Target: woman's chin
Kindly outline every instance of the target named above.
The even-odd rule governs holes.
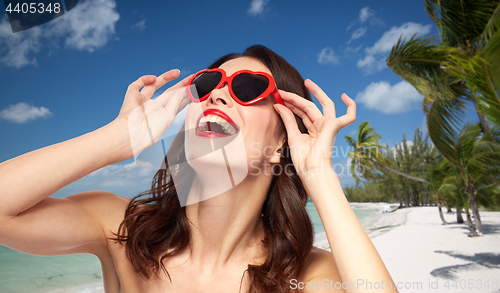
[[[214,152],[221,151],[226,152],[233,152],[242,156],[246,156],[244,144],[237,142],[239,136],[241,138],[240,132],[230,135],[207,131],[200,131],[197,129],[186,131],[185,139],[186,155],[188,161],[197,159],[201,157],[206,156]],[[217,161],[212,163],[217,164]]]
[[[188,164],[193,168],[202,185],[207,186],[216,185],[220,185],[222,188],[215,188],[219,191],[222,190],[224,192],[234,187],[243,181],[248,174],[248,163],[247,154],[242,136],[240,132],[234,135],[222,137],[211,137],[199,136],[192,132],[185,136],[186,159]]]

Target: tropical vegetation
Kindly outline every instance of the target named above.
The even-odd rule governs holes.
[[[357,139],[346,136],[347,141],[353,149],[349,154],[351,162],[351,172],[356,182],[355,186],[343,188],[349,201],[356,201],[360,202],[375,201],[398,202],[400,207],[427,204],[433,203],[426,178],[425,172],[436,163],[439,154],[429,141],[428,135],[424,137],[422,131],[416,130],[412,141],[407,141],[406,136],[403,135],[402,141],[391,150],[388,146],[381,146],[379,142],[380,136],[368,122],[362,122],[359,127]]]
[[[462,222],[461,209],[465,210],[471,235],[482,235],[483,230],[478,207],[499,208],[500,185],[499,181],[500,153],[500,0],[425,0],[425,9],[437,27],[438,36],[401,38],[393,48],[387,62],[390,69],[413,86],[423,95],[423,111],[426,115],[428,136],[432,142],[427,148],[410,151],[404,144],[393,153],[389,152],[375,156],[364,151],[371,145],[379,147],[376,131],[370,129],[371,135],[358,136],[357,142],[347,136],[348,143],[356,147],[351,158],[355,169],[367,168],[362,178],[366,181],[360,183],[360,177],[355,177],[358,186],[346,188],[346,194],[355,198],[361,193],[360,184],[364,185],[364,190],[392,189],[395,194],[402,194],[399,205],[418,205],[420,200],[431,197],[438,206],[444,224],[441,207],[455,207],[457,212],[457,222]],[[465,122],[467,107],[474,107],[479,123]],[[419,162],[426,167],[419,175],[416,171]],[[471,220],[470,209],[474,218],[474,225]],[[384,166],[391,168],[401,173],[393,172]],[[404,193],[410,193],[409,198],[404,197]]]

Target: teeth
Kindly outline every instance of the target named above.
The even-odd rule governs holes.
[[[206,116],[205,116],[200,119],[198,127],[199,127],[200,131],[208,131],[208,128],[207,123],[209,122],[216,123],[222,127],[225,131],[227,134],[232,135],[237,133],[237,131],[229,122],[225,121],[222,117],[214,115],[208,115]]]

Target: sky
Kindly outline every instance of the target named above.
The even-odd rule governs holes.
[[[347,153],[349,149],[344,136],[356,136],[359,123],[369,121],[380,135],[382,144],[392,146],[400,142],[404,132],[410,141],[416,128],[426,129],[425,117],[422,111],[422,96],[410,85],[401,79],[388,68],[385,61],[392,47],[401,36],[408,38],[415,34],[423,36],[437,34],[436,27],[426,13],[423,0],[398,1],[394,0],[368,1],[300,1],[290,0],[144,1],[84,0],[68,13],[48,23],[13,34],[4,10],[0,15],[0,163],[25,153],[82,135],[106,125],[118,116],[127,86],[141,76],[149,74],[158,75],[177,67],[183,77],[201,70],[223,55],[234,52],[241,53],[250,45],[261,44],[281,55],[299,71],[304,78],[309,78],[319,85],[335,103],[337,114],[344,114],[347,108],[340,99],[341,93],[346,93],[357,102],[357,121],[340,132],[335,144],[339,151],[334,154],[334,167],[343,186],[355,183],[348,170]],[[137,167],[132,159],[99,170],[58,191],[54,196],[61,197],[88,190],[105,190],[124,196],[131,197],[149,188],[154,171]],[[181,125],[181,118],[173,124]]]

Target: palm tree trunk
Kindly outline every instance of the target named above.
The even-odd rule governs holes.
[[[486,119],[483,114],[480,113],[478,107],[478,101],[476,97],[474,96],[472,96],[472,98],[475,108],[477,114],[480,122],[481,128],[482,126],[483,131],[486,131],[490,129],[490,128]]]
[[[399,188],[396,188],[396,192],[399,200],[399,208],[403,208],[402,199],[401,195],[399,191]]]
[[[447,225],[448,223],[444,218],[442,210],[442,207],[440,199],[438,197],[437,202],[437,204],[440,217],[443,223],[443,224]]]
[[[457,199],[456,206],[456,211],[457,219],[457,223],[464,223],[464,222],[461,212],[461,208],[460,208],[458,200]]]
[[[474,193],[475,189],[474,185],[471,183],[466,187],[466,191],[469,197],[469,200],[471,205],[471,209],[473,213],[474,217],[476,231],[474,236],[479,236],[483,235],[483,230],[481,221],[478,210],[477,203],[476,204]]]
[[[377,167],[385,169],[396,174],[407,178],[412,180],[428,184],[428,183],[425,179],[409,175],[405,173],[400,172],[390,167],[384,165],[375,161],[370,158],[366,158],[370,161],[376,165]]]
[[[413,191],[410,183],[409,193],[410,201],[410,203],[412,207],[415,206],[414,200],[414,196]]]
[[[473,224],[472,223],[470,215],[468,208],[465,208],[465,211],[467,220],[467,224],[472,234],[473,233],[475,232],[475,228]]]

